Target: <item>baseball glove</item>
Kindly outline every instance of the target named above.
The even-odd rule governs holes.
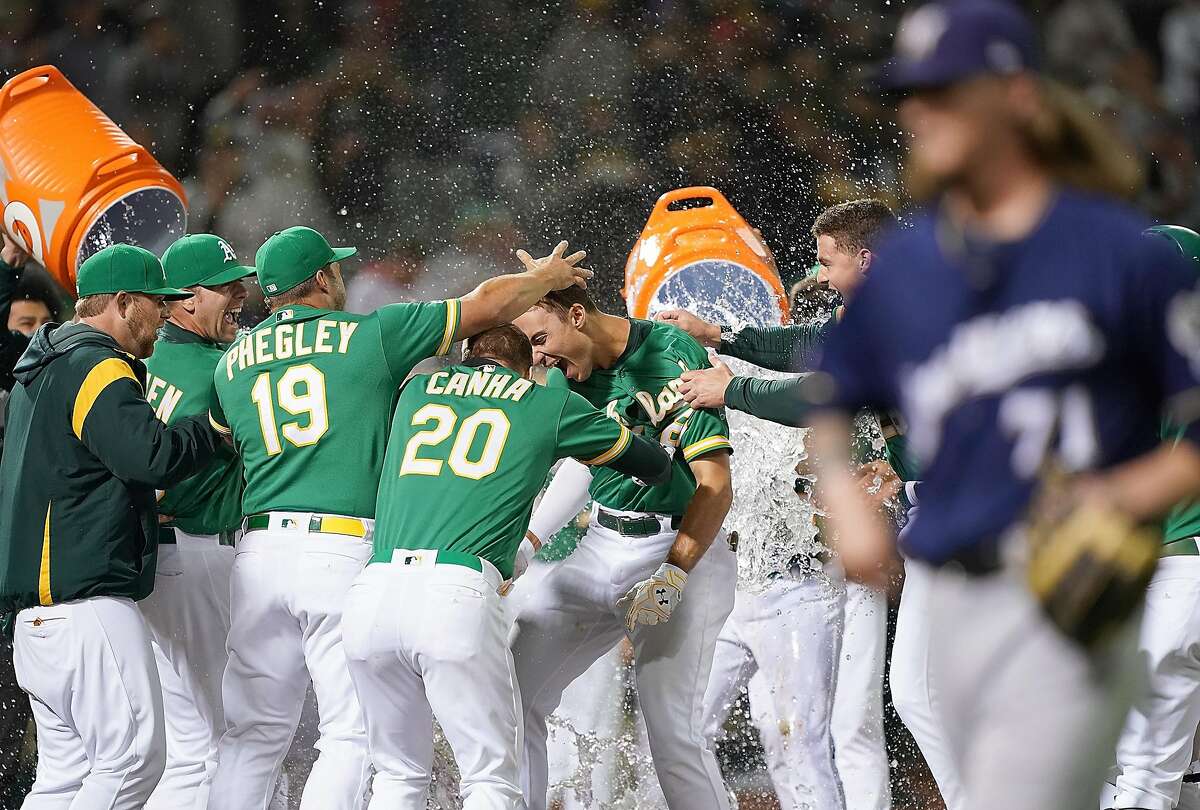
[[[1043,488],[1031,511],[1028,534],[1030,552],[1027,576],[1030,589],[1048,616],[1063,633],[1086,646],[1094,645],[1117,628],[1136,611],[1156,566],[1161,548],[1161,533],[1133,522],[1129,516],[1110,506],[1075,499],[1068,488],[1066,476],[1052,473],[1043,477]]]

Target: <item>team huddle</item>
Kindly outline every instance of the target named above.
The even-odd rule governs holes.
[[[38,329],[14,370],[0,470],[0,610],[37,729],[38,773],[24,810],[265,810],[279,805],[284,765],[311,684],[320,733],[300,807],[316,810],[425,810],[434,773],[436,723],[452,751],[466,810],[567,809],[578,797],[552,795],[551,717],[588,692],[625,645],[658,788],[672,810],[734,810],[713,747],[733,699],[746,686],[779,805],[788,810],[887,810],[891,805],[882,718],[887,592],[904,579],[890,668],[891,693],[950,810],[1168,810],[1200,807],[1194,761],[1200,740],[1200,234],[1180,226],[1152,225],[1117,201],[1135,179],[1121,150],[1039,75],[1030,22],[1006,0],[945,0],[907,13],[880,83],[894,96],[910,148],[907,184],[917,206],[900,221],[880,199],[852,199],[827,208],[811,226],[819,266],[810,284],[840,293],[842,304],[821,324],[751,328],[665,308],[652,321],[603,312],[586,291],[593,274],[566,242],[457,298],[349,313],[342,266],[356,254],[302,225],[273,233],[245,266],[219,235],[185,235],[159,256],[135,245],[111,244],[79,264],[75,320]],[[776,565],[758,591],[738,590],[738,555],[725,530],[734,496],[729,409],[807,432],[807,466],[785,476],[813,476],[826,548],[803,550],[781,529]],[[548,563],[541,548],[587,509],[586,530],[569,557]],[[735,376],[708,349],[778,371],[808,374],[777,379]],[[253,275],[271,314],[247,331],[238,330]],[[879,445],[855,447],[853,419],[877,428]],[[786,498],[810,496],[789,480]]]

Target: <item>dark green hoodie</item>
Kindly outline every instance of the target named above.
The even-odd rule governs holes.
[[[146,366],[122,350],[110,336],[84,324],[45,325],[36,334],[14,369],[15,385],[8,403],[6,440],[0,465],[0,615],[27,607],[103,595],[142,599],[152,591],[156,563],[158,530],[155,490],[169,487],[198,471],[211,457],[219,439],[203,417],[188,418],[168,427],[158,420],[144,396]]]

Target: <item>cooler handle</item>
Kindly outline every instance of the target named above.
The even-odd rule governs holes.
[[[653,220],[658,217],[671,215],[686,212],[687,208],[680,211],[672,211],[669,206],[674,203],[684,200],[696,198],[709,198],[712,202],[712,207],[720,209],[725,213],[735,213],[734,209],[725,197],[716,188],[707,186],[696,186],[671,190],[659,197],[649,219]]]
[[[115,154],[93,162],[92,180],[117,171],[138,162],[144,150],[141,146],[135,143],[131,143],[120,150]]]
[[[55,67],[50,65],[46,65],[27,70],[13,77],[0,88],[0,115],[6,112],[11,103],[16,97],[36,90],[66,82],[65,76]]]

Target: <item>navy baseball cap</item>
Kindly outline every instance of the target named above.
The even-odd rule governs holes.
[[[1011,75],[1037,68],[1038,60],[1035,31],[1029,19],[1014,5],[1006,0],[941,0],[923,5],[902,17],[894,41],[894,55],[882,68],[878,83],[887,90],[902,91],[944,86],[982,74]]]

